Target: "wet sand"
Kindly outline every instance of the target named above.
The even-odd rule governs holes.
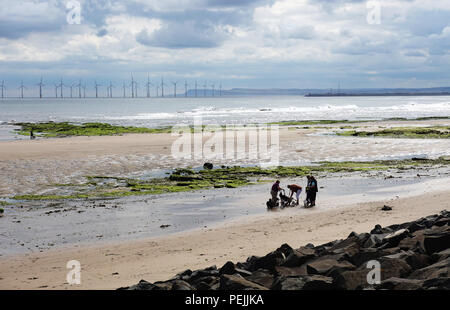
[[[297,213],[298,209],[291,209],[262,216],[227,222],[213,227],[209,227],[162,237],[98,245],[93,244],[89,246],[53,249],[44,252],[0,259],[0,289],[112,289],[137,283],[141,278],[150,281],[164,280],[188,268],[192,269],[203,268],[215,264],[219,267],[227,261],[244,261],[250,255],[264,255],[286,242],[295,248],[310,243],[317,245],[339,238],[346,238],[351,231],[360,233],[369,231],[377,224],[384,226],[416,219],[450,208],[450,191],[439,190],[404,198],[392,198],[371,202],[358,203],[324,211],[319,208],[312,208]],[[74,259],[81,263],[81,285],[67,285],[66,280],[66,263]],[[392,211],[380,211],[384,203],[394,207]]]
[[[178,159],[171,156],[171,145],[177,137],[169,134],[132,134],[121,136],[78,137],[0,142],[0,196],[9,196],[17,194],[40,194],[45,192],[51,184],[79,182],[83,181],[85,175],[99,175],[120,176],[137,174],[158,169],[168,169],[176,167],[203,166],[203,160],[192,160]],[[296,129],[280,128],[280,150],[279,159],[281,164],[300,164],[322,160],[327,161],[393,159],[428,156],[433,158],[450,154],[450,139],[405,139],[342,137],[328,134],[336,128],[350,124],[340,124],[313,126],[324,128]],[[448,120],[433,121],[359,123],[353,126],[373,128],[380,126],[405,126],[449,124]],[[247,153],[247,158],[231,160],[217,158],[211,162],[221,165],[233,165],[258,164],[258,160],[252,159]]]

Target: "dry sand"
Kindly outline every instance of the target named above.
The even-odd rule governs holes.
[[[165,280],[188,268],[193,270],[216,264],[219,267],[229,260],[234,262],[243,261],[250,255],[264,255],[284,243],[297,247],[310,243],[317,245],[333,240],[347,237],[352,230],[360,233],[370,231],[376,224],[387,225],[413,220],[436,213],[444,209],[450,209],[450,191],[436,191],[419,196],[351,205],[333,210],[321,211],[320,207],[309,209],[310,213],[299,215],[294,209],[245,220],[239,220],[219,225],[213,228],[201,229],[158,238],[69,249],[55,249],[42,253],[17,256],[0,259],[0,289],[113,289],[134,284],[143,279],[150,281]],[[66,263],[74,259],[81,263],[81,285],[67,285],[66,280]],[[385,202],[393,207],[393,211],[388,212],[379,210]]]

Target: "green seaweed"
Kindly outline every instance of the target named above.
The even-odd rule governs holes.
[[[446,157],[435,159],[427,159],[417,158],[401,160],[354,161],[334,162],[324,161],[308,166],[282,166],[266,168],[233,166],[216,169],[205,169],[197,171],[190,169],[176,169],[167,177],[144,180],[121,177],[105,176],[86,176],[87,184],[96,184],[93,189],[64,195],[52,194],[36,195],[32,194],[18,195],[12,198],[18,200],[47,200],[80,199],[102,197],[109,197],[113,198],[140,195],[156,195],[160,194],[192,191],[204,189],[221,188],[234,188],[273,181],[274,178],[289,177],[303,177],[310,174],[316,174],[346,172],[360,172],[396,169],[403,170],[423,166],[446,165],[450,164],[450,158]],[[67,189],[66,185],[61,186]]]
[[[74,124],[67,122],[54,122],[32,123],[16,123],[13,125],[22,126],[17,132],[22,135],[30,135],[31,130],[32,131],[44,137],[56,137],[79,136],[93,136],[118,135],[132,133],[171,133],[171,127],[151,128],[127,126],[118,126],[105,123],[92,123]]]
[[[370,137],[377,137],[400,138],[423,139],[446,139],[450,138],[450,126],[433,126],[431,127],[396,127],[388,128],[376,131],[355,131],[355,130],[340,132],[335,133],[341,136]]]

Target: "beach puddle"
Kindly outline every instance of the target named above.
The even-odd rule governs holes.
[[[116,199],[84,199],[64,201],[43,201],[24,204],[16,204],[12,207],[6,206],[6,216],[1,218],[0,239],[1,244],[0,255],[4,255],[44,251],[54,247],[156,237],[196,229],[208,229],[218,224],[241,219],[249,219],[259,216],[273,216],[274,212],[267,212],[266,203],[270,196],[270,183],[236,188],[226,188],[147,196],[127,197]],[[449,179],[437,178],[442,172],[427,171],[430,176],[417,178],[417,171],[404,172],[393,175],[389,172],[369,174],[365,177],[354,173],[325,177],[318,176],[319,192],[317,198],[317,207],[308,210],[298,207],[281,210],[278,213],[320,212],[356,203],[392,199],[414,195],[433,190],[437,190],[440,184],[448,184]],[[291,183],[305,185],[305,178],[284,178],[282,182],[282,188]],[[300,200],[304,200],[306,194],[302,193]]]

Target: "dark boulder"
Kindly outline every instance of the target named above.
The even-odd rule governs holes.
[[[281,266],[290,267],[294,267],[299,266],[303,264],[309,260],[315,258],[316,256],[315,250],[311,248],[303,247],[302,248],[296,249],[291,252],[282,263]]]
[[[172,290],[195,290],[195,288],[188,283],[182,280],[175,280],[173,281]]]
[[[437,262],[445,259],[450,257],[450,246],[448,249],[435,253],[431,256],[431,259],[434,261],[432,262]]]
[[[216,266],[212,266],[204,269],[194,271],[189,277],[188,282],[194,281],[197,279],[210,276],[216,277],[219,276],[219,271]]]
[[[383,230],[381,226],[382,225],[376,224],[374,228],[374,230],[373,228],[370,232],[370,234],[383,234]]]
[[[305,263],[304,265],[296,267],[292,267],[276,266],[275,269],[275,275],[278,276],[292,277],[295,276],[304,276],[308,275],[307,269],[307,265]]]
[[[315,274],[324,275],[328,274],[330,271],[335,270],[353,270],[357,268],[352,264],[346,261],[339,261],[335,259],[331,258],[328,258],[324,257],[326,258],[321,258],[312,262],[308,263],[306,267],[308,274],[313,275]]]
[[[382,281],[380,285],[376,285],[376,289],[398,290],[417,290],[422,288],[423,284],[423,280],[407,279],[395,277],[390,278]]]
[[[275,266],[280,266],[293,251],[291,247],[285,244],[276,250],[262,257],[250,257],[247,261],[246,269],[253,272],[254,271],[263,268],[268,270],[273,271]]]
[[[426,289],[431,289],[446,290],[450,290],[450,277],[438,277],[440,278],[435,278],[429,279],[424,281],[423,286]]]
[[[384,237],[388,235],[389,234],[371,234],[367,240],[365,242],[363,246],[364,248],[368,248],[377,247],[381,245]]]
[[[210,163],[206,162],[208,163],[204,163],[203,168],[206,169],[213,169],[213,165],[214,164]]]
[[[413,270],[419,269],[427,266],[431,264],[431,258],[428,256],[424,254],[418,253],[416,253],[410,250],[406,251],[400,251],[399,253],[383,256],[383,258],[394,259],[401,259],[405,261]]]
[[[407,229],[400,229],[387,235],[383,238],[382,243],[384,246],[384,248],[395,247],[399,246],[400,241],[409,236],[411,235]]]
[[[440,231],[438,232],[432,231],[428,233],[426,232],[424,236],[424,242],[423,240],[424,247],[426,252],[430,255],[436,252],[439,252],[448,248],[450,244],[450,227],[444,231]]]
[[[408,278],[413,279],[429,279],[434,278],[449,277],[450,263],[450,258],[447,258],[429,266],[416,270],[410,274]]]
[[[149,282],[142,279],[143,280],[140,280],[138,284],[132,285],[133,286],[119,288],[119,290],[151,290],[156,289],[156,286],[153,284]]]
[[[249,276],[245,277],[246,280],[250,281],[270,289],[274,281],[274,275],[270,274],[269,270],[261,269],[259,270],[254,272]],[[278,268],[285,268],[283,267],[275,267]]]
[[[391,254],[390,251],[386,250],[379,249],[373,248],[362,248],[359,252],[348,258],[348,261],[354,265],[358,267],[362,265],[363,264],[367,264],[368,261],[376,259],[383,256]]]
[[[319,275],[313,275],[311,276],[285,277],[281,277],[277,278],[273,285],[271,289],[276,290],[331,290],[336,289],[332,278]]]
[[[223,290],[267,290],[267,288],[263,286],[253,282],[247,280],[238,274],[230,275],[225,274],[220,276],[220,289]]]

